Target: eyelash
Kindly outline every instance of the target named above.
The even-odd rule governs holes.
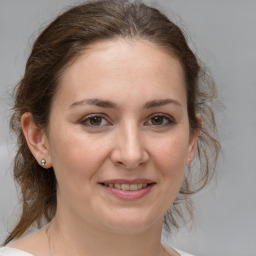
[[[102,127],[102,120],[103,120],[108,123],[109,123],[108,126],[109,124],[110,126],[110,122],[109,122],[104,114],[91,114],[86,116],[84,116],[86,117],[82,119],[81,124],[86,126],[89,127],[96,129],[98,129]],[[100,124],[98,125],[89,124],[86,122],[91,122],[93,118],[100,118],[101,120]],[[103,126],[105,126],[104,124]]]
[[[175,120],[171,117],[168,115],[160,113],[156,113],[148,117],[148,121],[147,121],[143,123],[147,126],[150,126],[158,129],[170,126],[174,124],[175,124]],[[94,129],[99,129],[106,126],[111,125],[111,121],[110,123],[104,114],[91,114],[86,116],[81,120],[81,124],[85,126],[90,127]],[[157,117],[159,118],[161,118],[164,124],[154,124],[152,123],[152,119]],[[91,124],[93,118],[100,118],[100,121],[99,125],[93,125],[92,122]],[[107,124],[102,124],[103,121],[109,123]],[[150,122],[151,122],[151,124],[147,124]],[[88,123],[89,121],[90,123]]]
[[[149,115],[149,120],[147,122],[143,123],[149,126],[151,126],[158,129],[167,127],[172,125],[175,124],[175,120],[171,117],[168,115],[160,113],[155,113],[157,114],[154,114],[150,116]],[[150,122],[152,123],[152,119],[156,117],[159,117],[164,120],[163,121],[164,124],[158,124],[160,125],[154,124],[146,124],[146,123]]]

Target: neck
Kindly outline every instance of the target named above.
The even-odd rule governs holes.
[[[137,232],[136,231],[129,233],[112,232],[104,230],[100,230],[92,226],[88,223],[82,223],[73,217],[73,221],[68,220],[68,221],[57,213],[56,216],[49,226],[48,233],[51,254],[51,256],[68,255],[73,255],[102,256],[108,255],[117,256],[160,256],[168,255],[164,250],[161,244],[161,236],[162,220],[160,220],[153,225],[144,230]]]

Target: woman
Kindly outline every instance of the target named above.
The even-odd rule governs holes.
[[[82,4],[67,11],[55,19],[40,35],[34,44],[32,51],[27,63],[25,73],[17,88],[15,106],[11,124],[18,137],[18,150],[15,160],[14,175],[21,188],[23,199],[23,210],[20,220],[4,243],[5,247],[0,250],[0,255],[33,255],[37,256],[78,255],[145,255],[149,256],[164,255],[188,255],[161,244],[162,225],[169,231],[183,223],[192,211],[189,196],[204,187],[212,177],[220,146],[215,137],[216,130],[213,113],[210,104],[215,95],[214,85],[208,81],[195,56],[188,46],[181,30],[164,15],[157,10],[138,2],[107,0]],[[12,240],[20,237],[36,222],[40,228],[43,219],[49,223],[34,233],[10,244]],[[189,167],[196,152],[198,163],[193,170]]]

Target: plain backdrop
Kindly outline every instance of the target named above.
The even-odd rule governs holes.
[[[256,170],[255,166],[256,154],[255,144],[256,140],[256,0],[251,0],[160,0],[154,1],[154,5],[162,9],[188,32],[191,46],[210,69],[217,84],[220,99],[225,107],[218,108],[218,121],[223,150],[217,171],[217,182],[201,192],[194,198],[197,206],[195,227],[190,231],[183,228],[175,235],[165,241],[176,247],[199,256],[256,256]],[[26,60],[38,31],[57,15],[64,8],[77,2],[69,0],[0,0],[0,168],[0,241],[2,242],[19,215],[19,208],[15,186],[12,177],[11,165],[14,154],[13,144],[14,140],[9,132],[8,125],[12,101],[9,93],[23,74]]]

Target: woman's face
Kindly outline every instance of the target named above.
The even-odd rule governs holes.
[[[186,98],[186,94],[182,69],[178,60],[151,43],[143,41],[130,42],[120,39],[95,43],[80,56],[65,71],[59,85],[59,89],[53,100],[47,136],[47,143],[49,151],[48,163],[50,161],[54,169],[58,183],[57,196],[58,200],[57,213],[66,217],[71,216],[85,224],[106,230],[125,233],[140,231],[150,227],[156,223],[162,223],[163,216],[168,207],[174,202],[182,183],[186,166],[193,157],[196,143],[196,138],[190,135]]]

